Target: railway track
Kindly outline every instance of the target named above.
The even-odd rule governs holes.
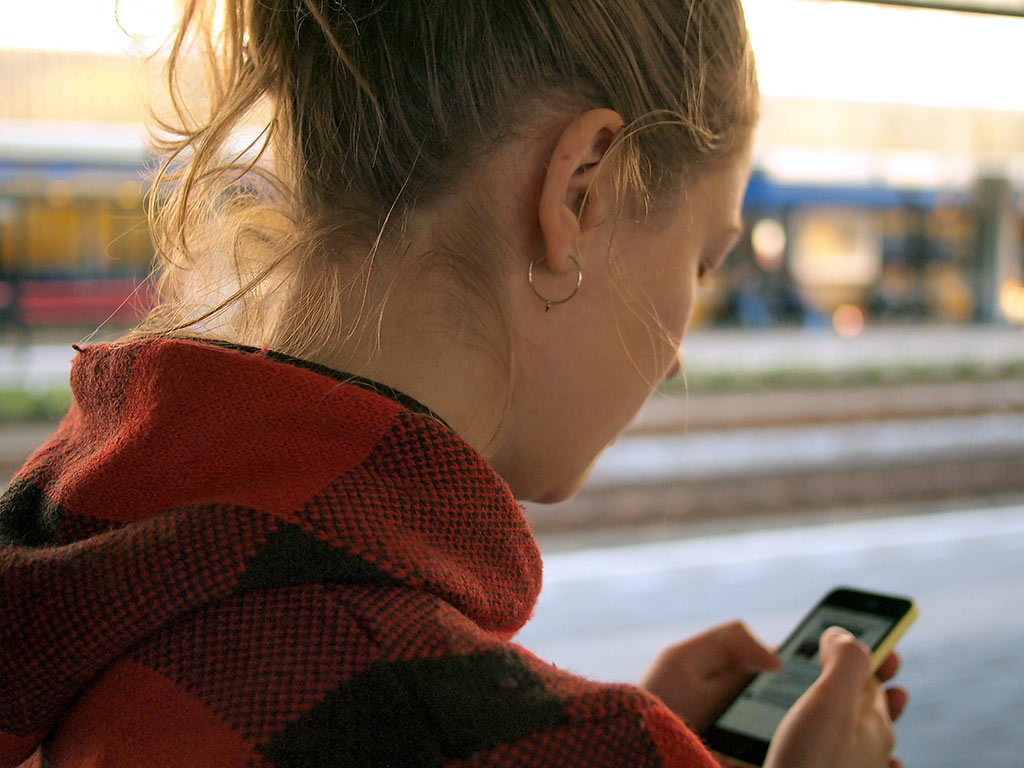
[[[790,516],[837,509],[869,511],[905,503],[947,505],[957,499],[1024,498],[1024,380],[1015,378],[976,382],[692,395],[684,399],[653,399],[638,416],[630,430],[600,459],[588,484],[575,498],[557,505],[528,505],[528,516],[538,533],[558,534],[584,528],[615,528],[627,525],[715,522],[724,525],[753,516]]]

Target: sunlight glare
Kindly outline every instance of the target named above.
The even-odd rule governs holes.
[[[1015,74],[1024,71],[1024,19],[816,0],[745,0],[744,4],[763,91],[766,96],[949,107],[971,107],[1024,112],[1024,89],[1013,86]]]
[[[174,25],[177,15],[175,0],[52,0],[44,3],[25,2],[21,0],[0,0],[0,13],[5,22],[0,26],[0,49],[64,51],[95,53],[137,53],[140,45],[143,51],[150,51],[162,42]]]
[[[1007,86],[1024,67],[1024,19],[819,0],[745,0],[745,9],[757,59],[762,88],[765,96],[1024,111],[1024,89]],[[176,20],[177,0],[67,0],[50,0],[46,3],[0,0],[0,48],[111,53],[150,51],[168,35]]]

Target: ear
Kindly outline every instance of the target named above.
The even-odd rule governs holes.
[[[593,109],[578,115],[562,130],[546,171],[539,200],[539,221],[544,244],[547,269],[556,274],[561,274],[573,268],[572,258],[575,242],[580,234],[582,215],[581,206],[596,177],[598,164],[606,154],[615,136],[623,126],[623,121],[619,114],[609,109]],[[594,197],[592,191],[586,202],[590,209]]]

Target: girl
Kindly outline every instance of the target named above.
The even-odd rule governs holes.
[[[71,377],[76,401],[56,434],[16,475],[0,506],[4,606],[0,637],[0,764],[63,766],[714,766],[698,735],[752,671],[777,667],[777,659],[737,623],[666,650],[641,687],[590,683],[548,665],[510,642],[531,613],[542,579],[539,556],[516,499],[555,501],[569,497],[661,379],[672,374],[699,278],[717,267],[736,239],[758,101],[754,67],[739,0],[221,0],[189,0],[168,63],[174,116],[159,127],[165,163],[153,197],[154,234],[161,257],[160,304],[138,331],[119,343],[80,348]],[[822,638],[823,675],[782,723],[767,759],[770,766],[887,766],[905,694],[869,674],[867,651],[847,634],[833,629]],[[189,98],[189,78],[200,61],[207,71],[205,102]]]

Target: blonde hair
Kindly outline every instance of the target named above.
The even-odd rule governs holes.
[[[540,116],[603,107],[617,111],[627,123],[616,139],[616,179],[624,197],[644,208],[670,196],[689,171],[730,154],[747,139],[758,113],[756,77],[740,0],[366,0],[188,0],[167,61],[172,114],[157,122],[157,146],[167,159],[156,177],[150,205],[151,228],[158,255],[159,303],[136,333],[207,332],[301,356],[373,319],[369,286],[383,258],[399,258],[397,246],[414,212],[456,191],[475,162]],[[500,311],[502,262],[485,212],[468,199],[428,256],[458,279],[465,296]],[[191,78],[196,52],[205,69],[205,103],[196,106]],[[239,148],[238,135],[255,121],[255,140]],[[288,284],[303,284],[303,295],[286,300]]]

